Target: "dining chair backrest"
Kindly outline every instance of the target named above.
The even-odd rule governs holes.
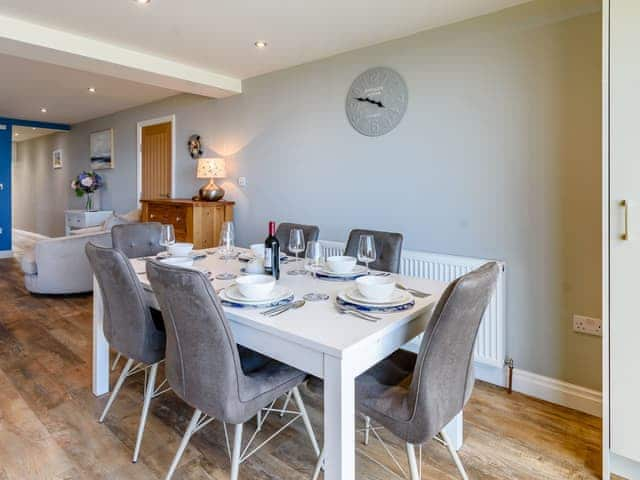
[[[247,417],[241,396],[248,380],[242,370],[238,349],[222,306],[207,277],[200,272],[166,265],[150,260],[147,264],[147,274],[163,314],[167,339],[165,376],[175,393],[192,406],[222,421],[230,423],[242,423]]]
[[[103,324],[104,334],[110,346],[128,358],[148,364],[156,363],[164,357],[164,332],[156,326],[149,308],[146,303],[141,285],[130,262],[122,252],[113,248],[105,248],[90,242],[85,245],[86,254],[100,288],[104,311]]]
[[[283,222],[278,225],[276,232],[276,237],[280,245],[281,252],[288,254],[292,254],[288,248],[291,230],[296,229],[300,229],[303,231],[305,243],[312,241],[318,241],[319,237],[319,227],[314,225],[308,225]]]
[[[368,264],[371,269],[395,273],[399,273],[400,268],[403,238],[402,234],[397,233],[360,229],[355,229],[350,232],[345,251],[345,255],[357,258],[360,237],[363,235],[373,235],[375,244],[377,257],[375,261]]]
[[[414,443],[421,443],[431,438],[439,432],[463,409],[471,394],[474,385],[473,356],[474,345],[482,318],[494,292],[499,273],[499,265],[495,262],[490,262],[460,277],[448,286],[436,306],[424,334],[413,374],[408,396],[409,407],[413,406],[411,420],[412,438],[421,440]]]
[[[160,245],[161,237],[161,224],[157,222],[150,222],[146,223],[132,223],[116,225],[111,229],[113,247],[124,253],[127,258],[137,258],[150,256],[154,256],[165,249]]]

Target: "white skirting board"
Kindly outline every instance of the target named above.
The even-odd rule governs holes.
[[[0,251],[0,259],[3,258],[9,258],[13,256],[13,251],[11,250],[4,250]]]
[[[602,417],[602,396],[601,392],[589,389],[552,378],[519,369],[513,369],[513,391],[599,417]],[[508,368],[494,368],[475,362],[476,379],[500,386],[507,387],[508,377]]]
[[[612,453],[610,455],[610,467],[611,473],[630,480],[640,479],[640,463]]]

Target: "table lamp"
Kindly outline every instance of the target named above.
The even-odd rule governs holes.
[[[199,158],[197,166],[197,179],[209,178],[209,182],[201,187],[199,191],[199,200],[206,201],[217,201],[223,198],[225,193],[224,189],[218,186],[214,182],[214,178],[221,178],[226,177],[226,171],[225,160],[222,158]]]

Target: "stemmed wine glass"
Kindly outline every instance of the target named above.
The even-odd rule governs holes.
[[[317,278],[316,274],[323,266],[325,261],[324,254],[321,244],[317,241],[309,241],[306,250],[306,261],[307,267],[312,273],[314,279]],[[303,299],[307,301],[319,301],[328,300],[329,296],[325,294],[313,292],[313,293],[304,294]]]
[[[175,235],[174,226],[170,224],[163,224],[161,227],[161,237],[159,243],[162,246],[168,251],[168,248],[176,243]]]
[[[220,258],[224,260],[225,266],[225,270],[228,269],[228,261],[233,258],[235,242],[234,227],[232,222],[224,222],[224,223],[221,229],[220,240],[221,254]],[[226,271],[216,275],[215,279],[222,280],[230,280],[234,279],[238,276],[231,272]]]
[[[305,243],[303,229],[295,228],[291,230],[289,239],[288,250],[295,254],[296,268],[297,266],[298,258],[298,254],[305,251]],[[295,268],[287,273],[291,275],[302,275],[306,274],[305,269]]]
[[[369,267],[369,263],[375,261],[377,256],[376,251],[374,236],[369,234],[365,235],[361,235],[359,239],[359,243],[357,255],[357,258],[359,262],[365,263],[368,275],[370,272]]]

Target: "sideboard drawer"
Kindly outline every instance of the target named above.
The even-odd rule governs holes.
[[[85,221],[86,217],[83,213],[67,213],[67,221],[69,225],[74,228],[84,228],[87,226]]]
[[[142,200],[142,221],[157,222],[174,225],[176,241],[183,242],[192,242],[196,249],[210,248],[217,245],[217,238],[223,222],[233,220],[233,202],[204,202],[175,199],[158,199],[156,200]]]

